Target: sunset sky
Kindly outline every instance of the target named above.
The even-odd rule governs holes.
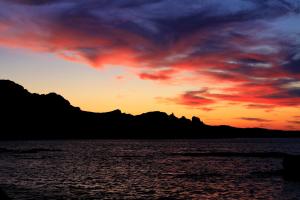
[[[15,81],[32,92],[40,93],[57,92],[70,101],[72,105],[79,106],[83,110],[103,112],[119,109],[127,113],[137,114],[157,110],[185,117],[198,116],[206,123],[212,125],[224,124],[241,127],[262,127],[275,129],[300,130],[300,0],[118,0],[0,0],[0,78]]]

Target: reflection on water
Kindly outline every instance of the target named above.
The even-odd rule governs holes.
[[[187,140],[155,141],[132,141],[128,140],[110,141],[38,141],[16,142],[0,142],[0,148],[7,149],[0,152],[0,187],[11,197],[15,199],[139,199],[249,199],[300,199],[300,183],[288,182],[283,180],[280,174],[276,173],[281,167],[281,157],[265,157],[237,156],[187,156],[186,153],[198,153],[231,152],[243,153],[256,152],[300,153],[300,139],[237,139],[235,140],[203,140],[191,141]]]

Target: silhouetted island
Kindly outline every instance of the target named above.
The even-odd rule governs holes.
[[[68,101],[58,94],[52,93],[44,95],[35,94],[29,92],[21,86],[9,80],[0,80],[0,110],[1,130],[0,140],[6,140],[47,139],[186,139],[209,138],[238,138],[287,137],[300,137],[300,131],[288,131],[270,130],[259,128],[236,128],[228,126],[211,126],[204,124],[198,117],[193,117],[191,120],[184,117],[178,118],[172,114],[170,115],[159,111],[144,113],[136,116],[129,114],[123,113],[119,110],[103,113],[97,113],[82,111],[80,108],[72,106]]]

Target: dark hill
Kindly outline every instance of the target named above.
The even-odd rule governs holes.
[[[209,126],[204,124],[199,118],[195,117],[190,120],[184,117],[180,118],[158,111],[145,113],[135,116],[123,113],[119,110],[103,113],[97,113],[81,111],[79,107],[74,107],[65,99],[61,96],[54,93],[44,95],[34,94],[29,92],[21,86],[9,80],[0,80],[0,139],[93,139],[114,138],[118,139],[125,138],[147,139],[198,138],[221,138],[244,137],[300,137],[300,132],[276,131],[256,128],[250,129],[244,129],[227,126]]]

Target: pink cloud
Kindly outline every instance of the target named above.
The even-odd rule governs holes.
[[[172,77],[175,72],[175,70],[170,70],[170,69],[168,70],[163,70],[143,72],[139,74],[139,76],[141,79],[148,80],[167,80],[172,79]]]
[[[201,89],[203,90],[195,91],[188,91],[185,93],[181,95],[177,98],[174,100],[179,104],[195,107],[211,104],[215,103],[215,101],[211,99],[204,97],[205,92],[206,94],[206,89]]]

